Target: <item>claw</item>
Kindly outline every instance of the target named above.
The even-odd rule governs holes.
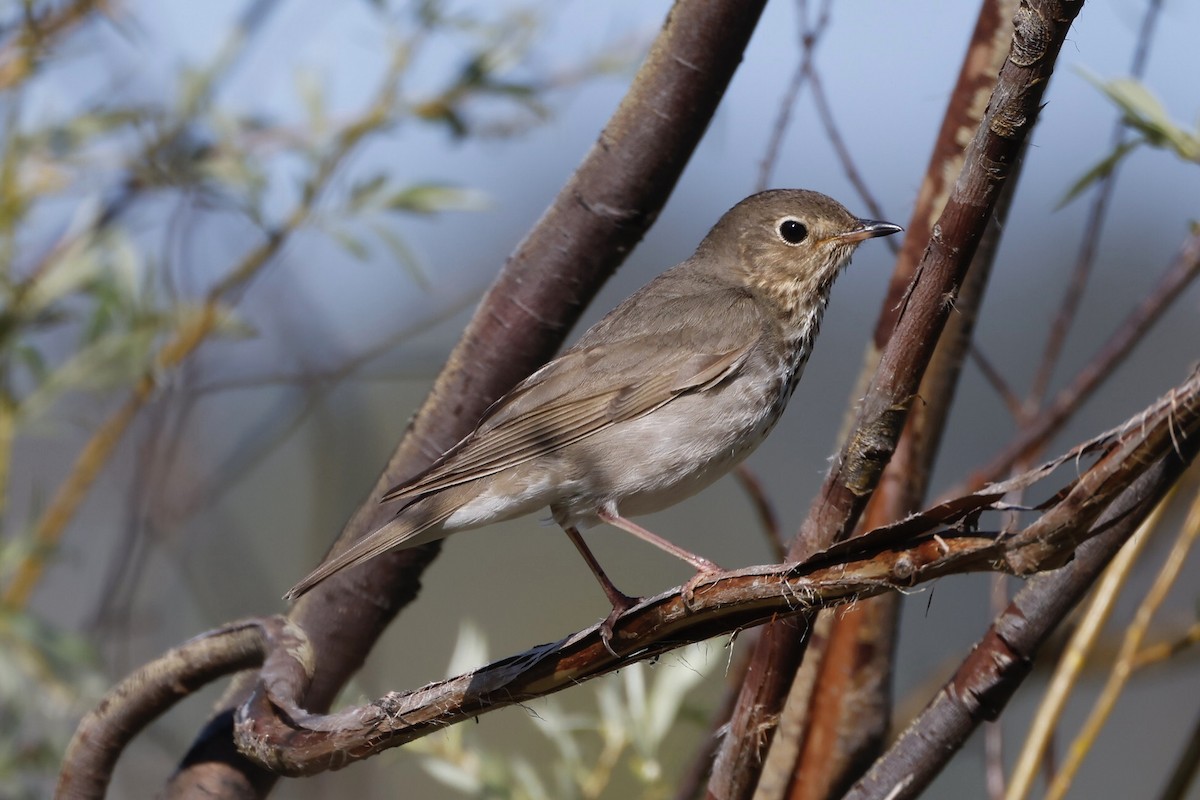
[[[723,571],[719,566],[712,562],[707,562],[711,568],[705,568],[701,569],[691,578],[684,585],[681,591],[681,599],[686,610],[690,612],[696,610],[694,603],[694,595],[696,587],[702,582],[710,578],[716,573]]]
[[[613,605],[612,609],[600,626],[600,633],[602,641],[606,650],[615,657],[621,657],[611,645],[615,630],[615,624],[624,613],[640,602],[640,598],[633,598],[620,593],[619,599],[613,598]]]

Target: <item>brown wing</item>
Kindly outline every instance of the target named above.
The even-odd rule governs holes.
[[[703,293],[667,295],[665,303],[661,293],[649,293],[654,314],[630,314],[630,306],[647,294],[645,289],[613,312],[581,339],[580,343],[543,367],[494,404],[476,429],[424,473],[386,493],[384,500],[411,499],[483,477],[566,447],[611,426],[650,413],[681,394],[708,389],[738,371],[764,330],[755,302],[747,295],[718,285]],[[638,318],[637,325],[622,325],[618,316]],[[604,337],[593,335],[604,326]]]

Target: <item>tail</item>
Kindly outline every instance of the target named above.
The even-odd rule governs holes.
[[[371,559],[387,551],[400,546],[412,547],[447,536],[449,532],[438,527],[455,510],[456,504],[445,502],[446,498],[436,495],[419,500],[406,508],[395,518],[356,542],[348,549],[323,563],[292,587],[283,597],[287,600],[294,600],[333,574]]]

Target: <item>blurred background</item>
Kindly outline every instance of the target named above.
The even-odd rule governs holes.
[[[5,4],[3,12],[4,200],[6,466],[0,581],[9,588],[32,553],[42,569],[21,601],[5,608],[0,677],[0,788],[0,797],[42,796],[76,720],[113,681],[164,650],[223,621],[283,610],[280,594],[315,564],[373,483],[489,281],[592,145],[670,8],[670,2],[253,2],[159,3],[129,0],[69,25],[26,68],[14,43],[28,5],[39,13],[89,4]],[[479,797],[494,775],[562,798],[577,790],[561,766],[593,764],[605,741],[595,728],[650,689],[678,695],[678,718],[653,742],[630,743],[601,796],[666,796],[703,734],[731,654],[724,639],[523,708],[511,708],[342,772],[279,785],[278,796]],[[1069,187],[1106,156],[1117,109],[1091,81],[1127,76],[1145,2],[1091,0],[1066,43],[1032,142],[977,330],[978,346],[1018,392],[1025,392],[1080,244],[1088,194],[1060,208]],[[454,537],[344,698],[346,703],[420,685],[457,670],[567,635],[603,617],[607,604],[565,536],[532,518]],[[978,10],[976,3],[870,3],[835,3],[814,58],[839,133],[885,219],[906,225]],[[760,186],[768,145],[799,58],[803,2],[770,3],[725,100],[659,221],[590,308],[579,330],[692,249],[724,210]],[[784,420],[751,460],[789,533],[798,526],[826,470],[890,273],[892,256],[882,242],[867,243],[837,287],[815,353]],[[1065,384],[1167,266],[1198,214],[1200,169],[1161,149],[1140,147],[1123,162],[1094,275],[1053,385]],[[1075,797],[1133,797],[1169,768],[1196,716],[1197,658],[1188,654],[1137,676],[1078,781]],[[987,576],[969,576],[922,588],[907,597],[896,687],[904,711],[921,705],[990,622]],[[1199,291],[1190,289],[1050,451],[1112,427],[1183,379],[1200,349]],[[731,478],[645,525],[728,568],[772,560],[748,500]],[[1191,128],[1200,109],[1200,4],[1166,0],[1152,41],[1144,83],[1176,122]],[[974,367],[967,367],[933,482],[934,497],[998,450],[1015,430],[1005,404]],[[797,99],[767,185],[819,189],[868,216],[805,90]],[[110,420],[148,367],[159,383],[51,549],[37,550],[35,531],[86,443]],[[221,687],[213,687],[164,716],[126,752],[111,797],[143,796],[162,783],[197,731]],[[590,533],[598,559],[626,592],[653,594],[686,580],[689,568],[622,534]],[[180,365],[152,362],[157,346],[195,321],[207,296],[218,301],[214,335]],[[937,798],[983,795],[983,751],[978,736],[928,794]],[[1163,637],[1197,619],[1196,557],[1160,615]],[[1005,717],[1007,736],[1019,743],[1042,681],[1035,675]],[[14,289],[43,269],[35,298]],[[1151,543],[1148,576],[1168,543]],[[1088,709],[1082,699],[1066,715],[1075,726]],[[255,249],[279,240],[257,267]]]

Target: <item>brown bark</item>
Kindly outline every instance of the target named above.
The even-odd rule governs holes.
[[[846,536],[855,525],[894,450],[914,398],[969,265],[1039,111],[1041,99],[1070,24],[1082,4],[1025,0],[1017,11],[1011,47],[984,116],[965,157],[963,167],[920,262],[913,283],[898,302],[898,322],[866,394],[855,429],[844,446],[788,555],[797,561]],[[761,754],[773,735],[773,728],[788,687],[804,653],[805,632],[792,621],[772,624],[763,634],[748,672],[748,678],[716,762],[709,786],[710,795],[725,800],[749,797],[756,783]]]
[[[880,754],[891,723],[891,680],[900,597],[891,593],[838,611],[827,624],[828,636],[810,644],[800,670],[817,673],[817,678],[799,678],[797,684],[819,687],[819,693],[799,693],[793,685],[767,764],[790,769],[785,785],[789,800],[819,800],[841,794]],[[880,314],[861,380],[865,386],[897,321],[898,301],[911,279],[951,189],[951,178],[960,171],[966,146],[985,112],[980,98],[990,91],[1005,57],[1012,32],[1013,0],[984,0],[944,117]],[[882,526],[917,510],[927,494],[929,478],[987,282],[1002,228],[994,223],[980,247],[934,357],[921,383],[920,402],[913,407],[896,450],[865,512],[862,531]],[[756,794],[758,800],[784,795],[764,791],[761,781]],[[1016,181],[1008,182],[1005,199],[1011,199]],[[789,718],[803,717],[804,725],[788,726]],[[1002,202],[996,216],[1002,221],[1007,202]]]

